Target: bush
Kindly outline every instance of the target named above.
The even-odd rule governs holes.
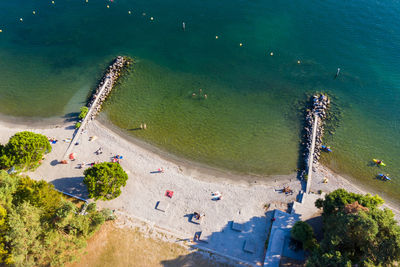
[[[314,237],[314,233],[312,227],[308,224],[305,222],[301,221],[297,221],[293,227],[291,231],[291,235],[293,239],[302,243],[303,247],[303,249],[308,250],[313,250],[316,245],[316,241]]]
[[[84,171],[85,177],[83,181],[87,187],[89,194],[90,198],[105,200],[109,200],[113,199],[117,197],[121,194],[120,186],[125,186],[128,176],[118,163],[103,162],[105,163],[96,164],[92,167]]]
[[[97,208],[96,205],[96,203],[94,202],[89,204],[88,205],[86,209],[86,212],[89,213],[95,212]]]
[[[17,133],[11,137],[9,141],[1,150],[0,160],[0,164],[1,168],[9,168],[13,166],[19,169],[28,169],[32,168],[37,167],[44,154],[51,152],[52,148],[46,136],[27,131]]]
[[[89,109],[87,108],[89,107],[84,106],[80,108],[80,113],[78,117],[80,118],[78,119],[83,119],[85,118],[87,114]]]
[[[116,217],[113,212],[112,210],[106,208],[106,209],[101,210],[101,212],[103,215],[106,221],[110,220],[114,220]]]
[[[81,127],[81,122],[77,122],[75,125],[75,129],[77,129]]]

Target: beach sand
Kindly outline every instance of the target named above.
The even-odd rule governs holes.
[[[255,182],[248,179],[229,179],[230,173],[215,172],[196,166],[192,167],[186,162],[172,161],[139,145],[126,140],[97,121],[91,121],[83,133],[79,143],[72,150],[76,155],[76,160],[65,164],[57,164],[64,156],[69,144],[63,140],[72,137],[74,131],[72,122],[44,127],[36,127],[0,122],[0,142],[4,145],[14,133],[25,130],[40,133],[59,140],[53,147],[53,151],[47,155],[41,166],[33,172],[27,173],[30,177],[47,181],[53,183],[57,189],[82,197],[87,198],[86,188],[82,182],[84,169],[89,167],[88,163],[110,161],[116,154],[124,156],[120,164],[130,177],[119,198],[110,201],[98,201],[98,206],[115,210],[120,216],[145,223],[156,230],[167,233],[181,240],[192,240],[196,233],[204,240],[193,243],[208,251],[217,253],[253,265],[259,265],[263,260],[265,243],[271,215],[265,208],[269,203],[272,207],[279,206],[283,207],[296,199],[297,192],[301,191],[301,183],[296,178],[296,174],[288,176],[277,176],[275,180],[270,177],[263,182],[259,179]],[[358,187],[323,166],[319,165],[314,169],[311,191],[330,192],[338,188],[344,188],[349,191],[365,194],[365,190]],[[249,240],[255,242],[257,248],[254,253],[243,252],[243,244]],[[193,212],[205,213],[205,217],[199,225],[192,218]],[[279,192],[284,186],[288,186],[296,193],[292,195]],[[212,192],[220,191],[223,198],[217,201],[212,200]],[[241,231],[232,230],[232,222],[239,224]],[[174,192],[172,198],[165,197],[166,189]],[[164,173],[152,173],[160,168],[164,168]],[[83,162],[87,164],[83,169],[76,167]],[[103,153],[99,155],[95,153],[101,146]],[[392,208],[398,220],[400,212]],[[120,225],[132,225],[128,219]],[[329,183],[323,183],[324,176],[329,179]],[[95,140],[89,141],[92,136],[96,136]]]

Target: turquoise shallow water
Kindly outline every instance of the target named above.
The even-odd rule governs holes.
[[[323,161],[336,171],[350,175],[380,192],[399,199],[400,179],[400,108],[400,34],[399,1],[284,1],[186,1],[132,0],[94,1],[56,0],[54,5],[49,1],[14,0],[0,2],[0,112],[4,114],[32,118],[59,116],[78,110],[112,58],[117,55],[129,55],[137,59],[134,70],[113,93],[104,110],[110,121],[128,133],[175,154],[211,165],[240,172],[266,175],[291,173],[297,168],[302,115],[300,111],[308,93],[324,90],[330,94],[338,111],[339,124],[334,135],[326,135],[326,142],[334,149],[334,153],[323,156]],[[368,165],[371,158],[381,158],[389,165],[383,170]],[[378,172],[389,173],[393,180],[389,185],[373,179]],[[148,125],[148,131],[134,131],[143,121]],[[339,78],[333,79],[338,67],[342,69]],[[182,21],[186,21],[186,31],[182,30]],[[198,94],[207,94],[207,99],[201,98]]]

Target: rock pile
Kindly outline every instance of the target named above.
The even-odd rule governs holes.
[[[320,156],[322,142],[322,138],[324,133],[324,121],[327,115],[327,110],[330,104],[330,101],[327,95],[321,94],[317,94],[313,96],[312,104],[312,108],[307,110],[306,116],[305,135],[305,153],[304,153],[306,164],[306,169],[308,169],[308,164],[311,151],[312,138],[314,122],[315,117],[319,119],[317,124],[315,145],[313,159],[313,163],[318,163]],[[305,174],[305,171],[302,172]]]
[[[107,97],[110,93],[117,80],[119,79],[121,75],[123,70],[133,61],[126,57],[118,56],[108,68],[105,73],[98,86],[95,92],[92,96],[88,104],[89,109],[93,109],[90,115],[90,119],[94,119],[96,115],[100,112],[102,104],[103,104]],[[103,85],[108,81],[109,80],[105,88],[103,90]],[[95,104],[96,98],[99,98],[97,102]]]

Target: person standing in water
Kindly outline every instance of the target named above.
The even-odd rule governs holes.
[[[186,23],[184,21],[182,24],[183,31],[187,30],[186,29]]]

